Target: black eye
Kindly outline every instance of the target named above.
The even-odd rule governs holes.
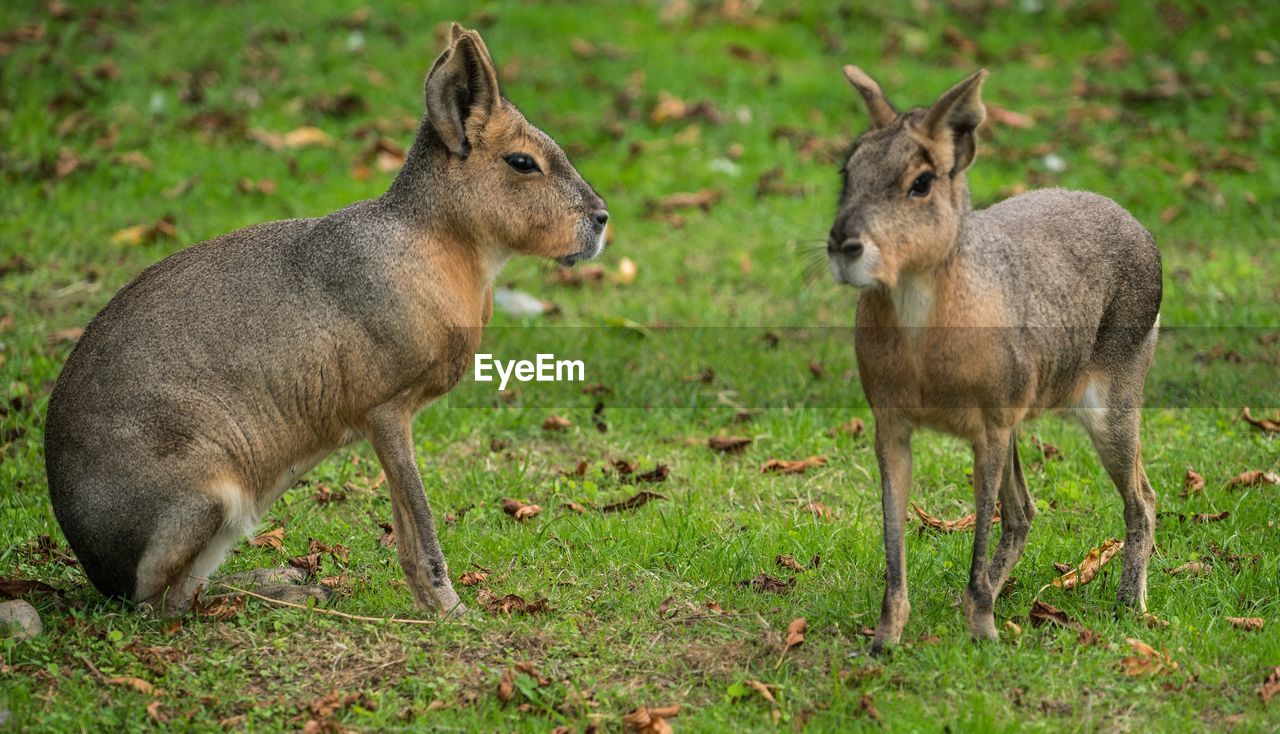
[[[521,153],[516,153],[505,156],[504,159],[515,171],[522,173],[530,173],[540,171],[540,169],[531,156]]]
[[[924,197],[928,195],[930,191],[932,182],[936,177],[934,173],[926,171],[918,176],[912,183],[909,190],[909,196],[916,197]]]

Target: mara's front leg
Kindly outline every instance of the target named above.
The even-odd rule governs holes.
[[[447,565],[438,538],[434,520],[417,466],[410,425],[411,413],[396,404],[376,408],[369,417],[370,438],[387,478],[392,498],[394,527],[396,532],[398,556],[417,606],[455,615],[465,611],[452,586]]]
[[[906,579],[905,562],[904,528],[912,471],[911,440],[912,427],[898,417],[877,416],[875,444],[882,484],[883,537],[885,552],[885,589],[880,617],[871,646],[872,655],[881,654],[887,647],[898,644],[910,611]]]
[[[988,550],[996,500],[1004,474],[1012,432],[1004,428],[988,429],[985,436],[974,443],[974,486],[976,519],[974,541],[969,581],[962,598],[963,607],[972,637],[976,640],[993,640],[997,637],[993,610],[995,591],[989,568]]]

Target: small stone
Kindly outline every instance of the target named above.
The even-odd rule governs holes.
[[[23,600],[8,601],[0,604],[0,629],[7,630],[16,640],[25,640],[30,639],[40,634],[42,630],[42,622],[36,609],[29,603]]]

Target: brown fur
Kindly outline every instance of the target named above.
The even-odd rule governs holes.
[[[387,475],[399,542],[396,549],[417,604],[449,612],[459,608],[417,467],[410,425],[414,414],[453,387],[466,372],[492,311],[492,282],[510,255],[525,254],[568,262],[595,256],[603,245],[604,203],[577,173],[560,148],[501,96],[492,60],[479,35],[454,26],[451,45],[434,64],[425,85],[427,111],[404,167],[386,194],[317,219],[274,222],[240,230],[182,251],[148,269],[116,295],[89,325],[64,368],[50,400],[46,434],[46,464],[54,513],[91,580],[101,591],[180,609],[189,604],[196,584],[215,570],[228,549],[254,527],[278,496],[330,452],[365,437],[371,441]],[[521,172],[511,158],[514,153],[533,157],[538,169]]]
[[[1160,257],[1148,232],[1116,204],[1096,195],[1056,190],[1033,192],[973,213],[964,173],[976,154],[976,130],[986,115],[979,94],[986,71],[971,75],[928,107],[897,115],[873,80],[857,68],[846,67],[846,76],[867,102],[874,128],[860,138],[844,167],[841,202],[827,249],[835,279],[864,289],[857,311],[856,342],[860,378],[876,421],[876,448],[881,469],[886,557],[886,590],[873,651],[897,642],[908,615],[903,537],[906,502],[911,479],[910,439],[917,426],[958,436],[973,445],[976,522],[973,561],[962,604],[974,638],[994,638],[993,601],[1021,553],[1035,512],[1016,452],[1018,424],[1056,406],[1078,410],[1124,502],[1127,533],[1120,601],[1145,609],[1146,560],[1153,544],[1154,496],[1139,461],[1137,431],[1143,381],[1153,353],[1161,290]],[[996,499],[1003,503],[1002,534],[993,558],[986,557]]]

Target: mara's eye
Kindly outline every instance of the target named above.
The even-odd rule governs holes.
[[[909,196],[916,197],[924,197],[928,195],[930,191],[932,182],[937,177],[931,172],[926,171],[918,176],[912,183],[909,190]]]
[[[522,173],[529,173],[541,171],[532,157],[526,154],[520,153],[516,153],[505,156],[504,159],[515,171]]]

